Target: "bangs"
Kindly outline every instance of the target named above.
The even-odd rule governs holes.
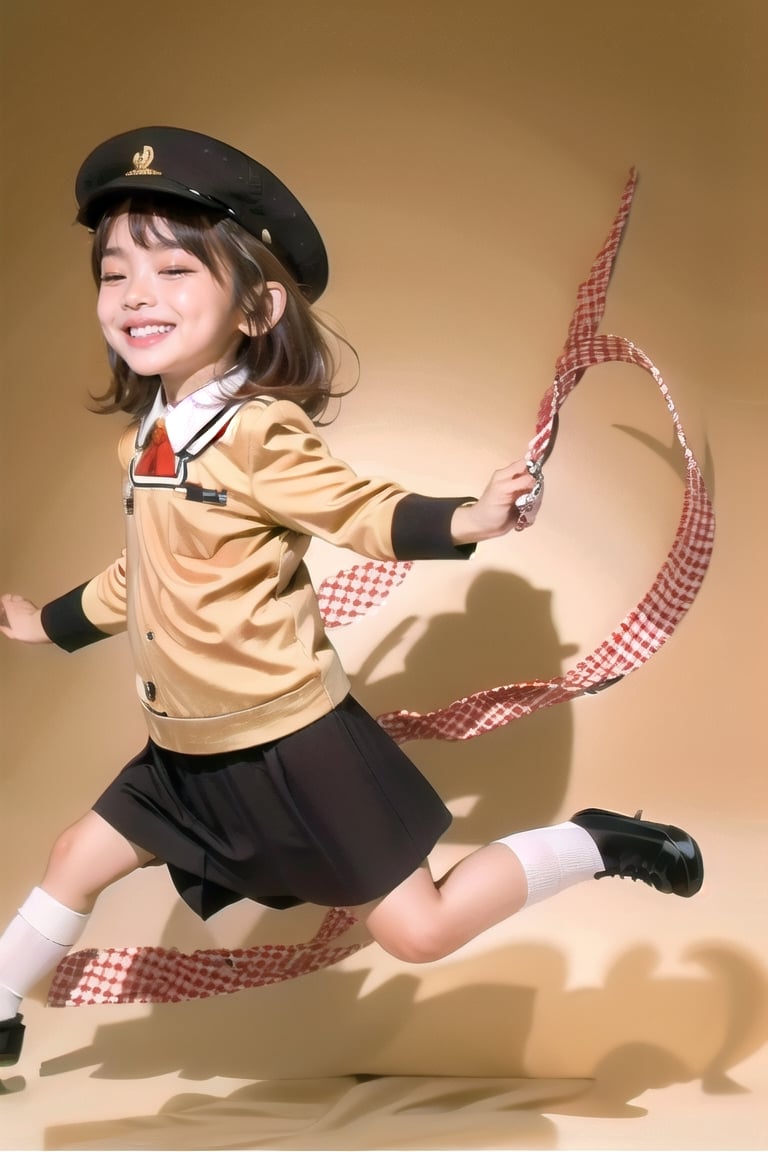
[[[104,213],[95,230],[92,253],[94,275],[98,284],[100,278],[101,264],[113,224],[118,216],[126,214],[130,236],[136,245],[145,249],[157,247],[169,249],[179,248],[198,258],[221,284],[226,278],[217,226],[221,218],[209,211],[201,212],[192,205],[188,207],[176,199],[142,196],[117,203]]]

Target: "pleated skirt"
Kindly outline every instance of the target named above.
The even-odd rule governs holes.
[[[279,740],[230,753],[201,755],[181,754],[161,748],[151,741],[120,773],[94,804],[94,810],[121,834],[167,864],[172,881],[183,900],[203,919],[237,900],[247,898],[279,910],[306,902],[326,906],[352,906],[376,899],[391,891],[422,863],[449,825],[452,817],[436,792],[408,757],[351,696],[340,705],[311,724]]]

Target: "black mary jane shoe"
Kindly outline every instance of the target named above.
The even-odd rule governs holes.
[[[13,1065],[18,1061],[22,1048],[25,1029],[22,1015],[18,1014],[14,1017],[0,1022],[0,1067],[5,1067]]]
[[[596,877],[611,876],[627,877],[645,882],[661,892],[686,897],[694,896],[701,889],[704,873],[702,855],[696,842],[688,833],[676,827],[649,822],[641,819],[641,811],[632,817],[594,808],[582,810],[572,817],[571,821],[585,829],[595,841],[604,863],[604,870],[596,873]]]

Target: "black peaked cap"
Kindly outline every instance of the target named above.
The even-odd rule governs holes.
[[[137,129],[112,137],[95,148],[82,164],[76,179],[77,221],[94,229],[107,207],[120,196],[145,190],[170,195],[232,217],[245,229],[275,251],[284,262],[310,302],[317,300],[328,283],[328,264],[326,250],[318,230],[296,197],[269,169],[246,154],[214,138],[190,130],[158,126]]]

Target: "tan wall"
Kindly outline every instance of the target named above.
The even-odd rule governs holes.
[[[333,273],[323,307],[340,321],[362,357],[362,380],[329,433],[332,444],[361,470],[383,471],[429,493],[476,491],[490,469],[523,452],[565,334],[577,287],[605,235],[631,164],[641,180],[603,326],[636,340],[663,371],[715,493],[720,534],[705,588],[676,636],[644,669],[613,690],[462,745],[414,744],[412,754],[458,813],[436,865],[487,839],[594,804],[635,810],[708,832],[711,862],[735,868],[720,838],[721,820],[745,834],[766,814],[764,696],[766,552],[763,447],[766,430],[764,148],[766,7],[758,0],[523,0],[343,2],[223,0],[219,3],[4,0],[3,25],[1,586],[43,601],[90,576],[120,548],[115,442],[119,421],[89,415],[82,400],[104,378],[84,231],[74,227],[73,175],[86,152],[104,137],[142,124],[167,123],[209,132],[252,152],[286,179],[310,208],[328,243]],[[83,1044],[98,1023],[102,1051],[154,1052],[162,1070],[184,1064],[189,1038],[203,1026],[224,1075],[309,1075],[351,1070],[590,1076],[607,1054],[638,1040],[698,1069],[726,1048],[728,982],[741,960],[760,983],[755,926],[714,869],[706,893],[690,906],[617,881],[572,892],[428,970],[409,969],[368,948],[339,970],[264,993],[179,1008],[66,1015]],[[360,695],[374,709],[433,706],[488,684],[556,673],[586,651],[639,599],[664,557],[678,519],[682,488],[669,418],[651,380],[637,370],[594,369],[565,409],[542,518],[533,531],[485,546],[471,564],[422,566],[382,614],[338,638]],[[82,811],[144,738],[121,640],[74,655],[2,645],[2,920],[38,876],[52,835]],[[300,939],[318,922],[312,910],[280,916],[236,908],[204,927],[178,906],[162,873],[129,879],[105,897],[89,925],[86,944],[163,943],[189,948],[253,938]],[[704,980],[690,956],[712,941],[723,963]],[[318,575],[347,562],[318,547]],[[258,1033],[241,1028],[246,1008]],[[650,978],[659,963],[669,980]]]

